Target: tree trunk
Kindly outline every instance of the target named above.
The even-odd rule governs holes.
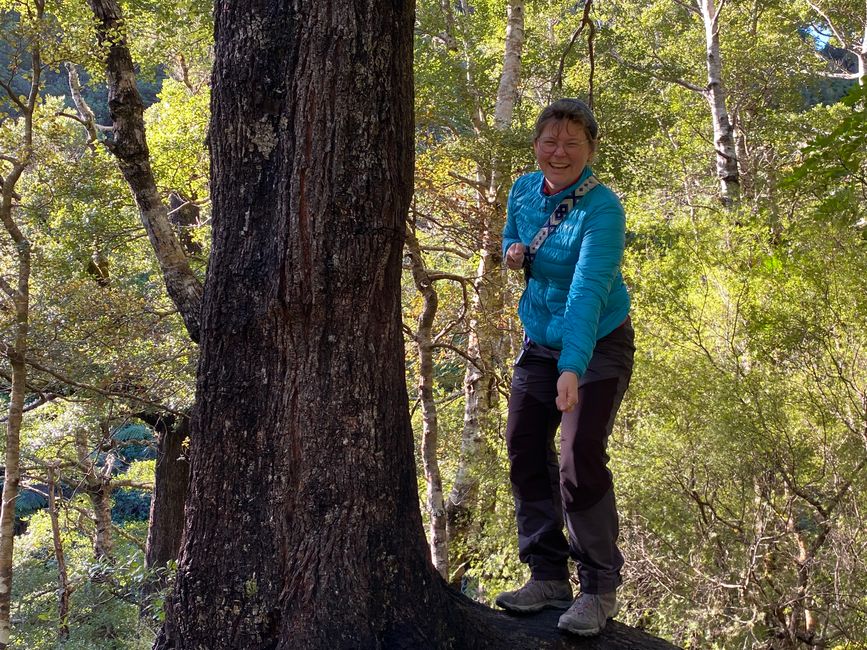
[[[494,127],[499,130],[504,130],[510,128],[514,107],[517,99],[521,68],[521,59],[524,42],[524,0],[510,0],[507,9],[507,23],[505,37],[503,66],[498,90],[494,116]]]
[[[714,0],[696,0],[700,11],[705,29],[706,53],[706,61],[708,80],[704,95],[711,109],[713,124],[717,174],[720,185],[720,200],[727,207],[733,206],[739,199],[740,188],[737,156],[733,130],[726,106],[726,97],[722,77],[722,66],[719,43],[719,15],[724,2],[716,10]]]
[[[109,110],[113,125],[113,139],[104,143],[117,159],[119,167],[135,198],[141,219],[161,268],[168,293],[181,315],[191,339],[198,342],[199,334],[202,287],[190,268],[187,258],[169,222],[167,209],[158,192],[150,162],[143,116],[144,106],[137,87],[133,62],[126,43],[122,13],[117,0],[87,0],[98,21],[98,32],[101,45],[107,49],[106,70]]]
[[[173,415],[152,417],[146,414],[139,414],[139,418],[151,425],[157,434],[157,457],[155,469],[154,489],[151,502],[146,549],[146,566],[150,569],[158,569],[166,566],[169,562],[177,560],[184,523],[184,505],[186,498],[189,475],[189,462],[184,456],[183,444],[189,433],[189,418],[176,419]],[[161,579],[158,583],[161,587],[163,583]]]
[[[450,629],[441,581],[429,563],[419,510],[404,375],[399,290],[405,216],[412,190],[412,3],[350,2],[303,4],[302,14],[279,3],[219,2],[216,8],[216,50],[210,142],[213,164],[213,251],[205,289],[201,357],[191,444],[192,478],[177,585],[157,648],[248,648],[379,647],[403,643],[425,648],[461,633]]]
[[[57,563],[58,575],[58,642],[62,644],[69,639],[69,602],[71,591],[65,561],[65,556],[63,548],[57,511],[55,492],[56,483],[59,479],[59,475],[55,478],[56,465],[50,465],[48,469],[48,511],[51,522],[55,559]]]
[[[15,227],[20,237],[14,238],[18,253],[18,283],[16,294],[13,298],[16,314],[15,339],[13,348],[4,350],[12,368],[12,380],[9,399],[7,426],[5,445],[5,466],[0,513],[0,648],[8,648],[11,632],[10,614],[13,560],[15,511],[20,482],[20,434],[25,396],[26,376],[26,358],[29,322],[30,243]],[[3,209],[3,221],[7,221],[7,211]]]
[[[422,410],[422,457],[427,490],[427,507],[430,519],[428,536],[432,561],[435,568],[444,579],[448,579],[449,569],[449,554],[443,489],[437,454],[438,432],[437,408],[434,397],[434,375],[432,329],[438,306],[438,295],[423,260],[421,248],[412,230],[407,233],[406,250],[410,260],[411,270],[416,287],[423,298],[423,306],[418,318],[418,327],[414,335],[419,359],[418,391]]]
[[[486,195],[480,194],[479,201],[483,218],[479,225],[480,235],[479,263],[474,282],[475,289],[469,312],[470,328],[466,355],[474,361],[468,363],[464,379],[464,418],[458,469],[446,504],[449,540],[466,537],[469,533],[477,505],[478,471],[486,448],[485,431],[491,429],[490,418],[498,403],[498,393],[496,389],[496,370],[502,359],[504,335],[497,322],[502,313],[505,279],[501,266],[501,233],[504,223],[507,188],[502,179],[509,177],[502,172],[506,161],[495,159],[490,170],[478,170],[477,177],[487,188]],[[510,0],[508,7],[508,16],[505,37],[503,64],[494,112],[494,129],[504,131],[510,127],[520,79],[520,64],[524,41],[524,0]],[[467,558],[456,558],[456,563],[463,564]]]
[[[26,389],[26,359],[29,329],[29,285],[31,270],[31,243],[13,217],[13,199],[16,195],[15,186],[31,162],[33,142],[33,118],[39,95],[42,62],[37,39],[33,41],[31,56],[31,81],[28,95],[25,99],[10,95],[7,100],[19,110],[22,134],[18,157],[4,156],[5,161],[11,163],[11,169],[5,178],[0,178],[0,217],[17,255],[17,285],[13,287],[0,275],[0,288],[13,302],[15,317],[13,344],[0,343],[0,350],[8,358],[12,370],[5,445],[5,465],[0,514],[0,650],[9,647],[11,632],[10,616],[16,503],[20,484],[20,437]],[[30,27],[41,28],[44,5],[37,2]]]
[[[86,428],[82,426],[75,433],[75,444],[77,463],[83,474],[84,487],[90,501],[93,512],[94,534],[93,542],[94,548],[94,559],[99,560],[111,561],[113,544],[112,537],[110,504],[112,456],[107,457],[105,464],[101,469],[96,466],[97,457],[96,452],[91,450]],[[102,444],[110,439],[110,434],[107,423],[103,423],[102,435],[95,449],[101,448]]]

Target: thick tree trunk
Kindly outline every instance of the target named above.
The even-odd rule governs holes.
[[[140,414],[139,418],[152,426],[157,435],[157,457],[155,469],[154,488],[151,502],[146,549],[146,566],[150,569],[158,569],[166,566],[169,562],[177,560],[184,524],[184,508],[189,478],[189,462],[184,455],[183,444],[189,434],[189,418],[176,419],[173,415],[152,417],[147,414]],[[159,586],[164,583],[160,579]]]
[[[157,648],[275,648],[433,646],[438,639],[459,638],[460,630],[450,630],[442,584],[428,560],[418,504],[404,374],[399,294],[404,220],[412,190],[412,4],[382,2],[322,2],[287,8],[281,3],[226,2],[217,3],[212,129],[214,241],[205,294],[197,402],[191,440],[192,480],[177,585]]]
[[[716,9],[714,0],[696,0],[701,14],[705,30],[706,54],[706,61],[708,80],[704,95],[711,109],[713,124],[717,174],[720,185],[720,199],[723,204],[730,207],[738,202],[740,189],[737,155],[733,130],[726,106],[726,95],[722,78],[722,66],[719,42],[719,15],[724,2]]]
[[[88,0],[97,21],[100,43],[107,49],[106,70],[109,110],[113,125],[113,138],[105,143],[116,158],[121,171],[135,198],[142,221],[161,268],[168,293],[182,317],[191,339],[198,342],[199,334],[202,287],[190,268],[187,258],[172,228],[167,215],[168,211],[159,194],[151,167],[143,117],[144,106],[136,85],[134,65],[125,39],[122,13],[117,0]]]

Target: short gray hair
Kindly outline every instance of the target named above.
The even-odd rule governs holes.
[[[563,98],[552,103],[541,112],[536,121],[534,132],[534,141],[540,137],[545,128],[549,123],[564,120],[579,124],[583,127],[594,150],[598,136],[598,126],[592,111],[587,104],[578,99],[570,98]]]

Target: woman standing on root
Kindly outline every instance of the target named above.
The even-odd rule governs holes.
[[[524,346],[514,368],[506,435],[510,461],[510,476],[516,509],[520,559],[530,567],[531,579],[521,588],[498,595],[497,605],[514,612],[535,612],[547,607],[569,609],[560,617],[558,628],[584,636],[598,634],[619,609],[615,596],[624,560],[617,546],[618,519],[606,447],[615,416],[629,382],[633,364],[633,332],[629,318],[630,301],[620,270],[625,241],[625,213],[615,193],[597,182],[588,164],[597,147],[598,126],[590,109],[578,99],[562,99],[545,108],[536,122],[533,146],[540,171],[520,177],[511,190],[502,247],[508,269],[524,269],[528,280],[517,310],[525,330]],[[573,602],[567,562],[570,556],[575,560],[581,591]],[[553,439],[559,424],[561,431],[561,453],[558,461]]]

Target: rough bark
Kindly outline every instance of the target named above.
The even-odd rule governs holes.
[[[189,434],[189,417],[176,418],[172,415],[152,415],[143,413],[138,416],[153,428],[157,437],[157,458],[155,468],[154,489],[151,502],[146,549],[146,566],[150,569],[158,569],[177,559],[184,525],[184,505],[186,498],[189,476],[189,463],[184,454],[183,445]],[[164,581],[160,580],[157,585],[162,586]]]
[[[706,49],[707,85],[703,93],[711,109],[714,133],[714,141],[716,157],[716,169],[720,185],[720,201],[727,206],[733,206],[739,199],[740,188],[737,155],[733,129],[726,106],[726,95],[722,75],[722,65],[719,40],[719,16],[725,2],[724,0],[715,8],[715,0],[696,0],[704,24]]]
[[[405,642],[421,648],[451,636],[440,580],[429,563],[419,510],[403,370],[399,288],[405,215],[412,190],[412,5],[405,3],[343,1],[285,7],[280,3],[221,2],[216,7],[216,56],[210,142],[213,164],[213,251],[205,289],[201,358],[191,442],[192,480],[177,585],[157,648],[250,648],[377,647]]]
[[[100,44],[106,49],[106,77],[108,88],[109,111],[113,124],[112,137],[104,143],[117,159],[119,167],[135,198],[141,219],[157,257],[169,296],[177,307],[192,341],[198,341],[199,336],[202,287],[190,268],[186,255],[173,230],[168,217],[168,211],[159,194],[151,167],[143,117],[143,103],[137,88],[133,62],[125,39],[122,13],[117,0],[87,0],[97,20]]]
[[[51,465],[48,469],[48,510],[51,523],[54,552],[58,573],[58,642],[63,643],[69,639],[69,601],[72,589],[69,582],[61,536],[55,496],[56,485],[59,480],[59,473],[55,477],[56,465]]]
[[[416,288],[422,296],[423,304],[414,336],[419,362],[418,392],[422,411],[422,458],[427,489],[427,507],[429,515],[429,526],[428,541],[434,567],[445,580],[449,577],[449,554],[443,488],[437,455],[438,431],[437,408],[434,397],[434,374],[432,328],[438,307],[438,295],[431,277],[425,265],[420,246],[412,230],[407,231],[406,249],[410,262],[411,271]]]
[[[33,139],[33,116],[38,101],[42,64],[38,41],[32,44],[30,89],[27,98],[18,98],[7,85],[8,100],[17,106],[23,124],[21,145],[17,156],[4,155],[3,160],[12,166],[0,185],[0,217],[17,256],[17,284],[13,287],[3,280],[1,288],[13,304],[15,316],[14,339],[11,346],[4,342],[0,345],[11,366],[11,378],[5,446],[4,480],[0,510],[0,649],[8,648],[11,632],[10,614],[15,524],[15,507],[20,485],[20,434],[23,417],[27,378],[26,365],[29,329],[29,282],[31,271],[31,243],[16,221],[13,214],[13,200],[19,200],[14,187],[31,162]],[[43,2],[36,2],[34,24],[40,25],[44,8]]]

